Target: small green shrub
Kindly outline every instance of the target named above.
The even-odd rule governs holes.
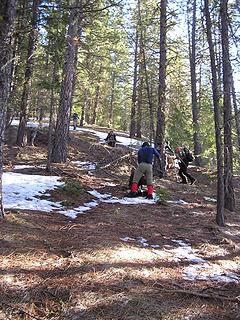
[[[84,191],[84,189],[80,182],[76,180],[72,179],[67,179],[69,180],[66,180],[64,185],[63,185],[58,188],[67,195],[72,196],[77,196],[83,193]]]
[[[166,201],[170,198],[170,194],[168,190],[167,189],[159,188],[159,186],[156,190],[156,196],[162,201]]]

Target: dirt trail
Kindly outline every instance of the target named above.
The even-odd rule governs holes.
[[[215,223],[216,208],[211,199],[215,197],[215,177],[202,168],[190,168],[198,183],[193,186],[184,186],[176,182],[174,174],[167,179],[155,179],[155,187],[167,190],[169,202],[157,204],[144,204],[128,205],[99,202],[98,206],[78,216],[73,220],[61,214],[22,210],[8,211],[5,220],[0,222],[0,294],[0,319],[45,319],[64,320],[95,319],[143,320],[204,319],[208,320],[231,319],[240,319],[239,308],[240,219],[237,213],[226,213],[227,227],[218,228]],[[127,191],[128,176],[130,168],[137,161],[128,148],[120,146],[112,149],[100,144],[96,136],[86,133],[73,132],[71,136],[68,165],[54,165],[53,175],[57,174],[65,179],[75,179],[81,183],[83,190],[80,196],[67,195],[57,191],[51,193],[53,200],[61,200],[71,207],[76,207],[94,198],[86,191],[93,189],[122,198]],[[22,163],[43,164],[46,160],[46,145],[43,134],[35,147],[28,147],[21,149],[11,146],[5,146],[5,162],[7,170],[12,170],[12,164]],[[72,162],[77,160],[91,162],[97,165],[97,170],[89,172],[78,168]],[[24,169],[25,174],[48,174],[37,166],[30,169]],[[239,191],[240,181],[236,179],[237,210],[239,213]]]

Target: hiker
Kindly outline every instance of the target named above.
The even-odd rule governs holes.
[[[73,129],[76,130],[77,126],[77,124],[79,117],[77,113],[73,113],[73,117],[72,115],[73,121]]]
[[[150,146],[149,142],[144,142],[138,152],[138,166],[134,174],[133,181],[131,188],[131,190],[128,196],[131,197],[135,197],[137,196],[138,184],[139,180],[144,176],[146,177],[147,187],[147,198],[149,199],[153,199],[153,173],[152,166],[153,158],[154,154],[158,159],[160,159],[160,155],[158,151],[154,148]]]
[[[145,192],[143,192],[143,185],[147,185],[147,182],[145,176],[142,176],[138,182],[137,196],[141,196],[145,195]],[[131,171],[129,179],[129,189],[131,190],[132,185],[134,176],[136,170],[137,169],[133,167],[131,170]]]
[[[172,150],[170,146],[169,141],[166,140],[164,146],[164,148],[165,154],[174,155],[174,151]]]
[[[114,147],[115,147],[117,139],[116,141],[116,135],[112,129],[108,134],[106,138],[104,139],[107,143],[109,146]]]
[[[166,139],[164,146],[164,150],[165,166],[165,170],[166,172],[170,169],[174,167],[174,161],[175,157],[174,152],[171,148],[169,143]]]
[[[175,151],[176,158],[178,159],[179,163],[179,169],[178,173],[182,180],[181,183],[186,184],[187,184],[187,179],[189,179],[191,185],[195,183],[196,179],[189,174],[187,170],[189,163],[193,161],[193,157],[189,149],[184,146],[182,147],[177,147]]]

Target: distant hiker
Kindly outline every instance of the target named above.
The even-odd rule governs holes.
[[[173,168],[174,166],[174,161],[175,157],[174,152],[171,148],[169,143],[166,139],[164,146],[164,150],[165,166],[165,171],[167,172],[168,170]]]
[[[72,120],[73,118],[73,129],[76,130],[77,126],[77,124],[79,117],[77,113],[73,113]]]
[[[138,182],[138,184],[137,195],[140,196],[144,195],[143,191],[142,188],[143,190],[143,185],[147,185],[147,182],[145,176],[142,176]],[[133,180],[136,169],[132,167],[131,172],[129,179],[129,188],[131,191],[132,183],[133,185]]]
[[[160,159],[160,155],[158,151],[154,148],[150,146],[149,142],[144,142],[138,152],[138,166],[134,174],[133,181],[131,188],[131,191],[128,196],[133,197],[137,196],[138,184],[139,180],[144,176],[146,177],[147,187],[147,198],[152,200],[153,196],[153,172],[152,167],[153,157],[154,155],[158,158]]]
[[[164,150],[166,155],[167,154],[174,155],[174,151],[171,149],[169,141],[166,140],[164,146]]]
[[[38,127],[32,127],[30,130],[30,134],[31,146],[35,146],[35,142],[38,132],[39,132]]]
[[[109,146],[114,147],[115,147],[117,139],[116,141],[116,135],[112,129],[108,134],[106,138],[104,139],[107,143]]]
[[[179,163],[179,169],[178,173],[182,180],[181,183],[186,184],[187,184],[187,179],[189,179],[191,185],[195,183],[196,179],[190,175],[187,171],[187,169],[190,161],[191,162],[194,160],[192,155],[189,149],[184,146],[182,147],[177,147],[175,151],[176,158],[178,159]]]

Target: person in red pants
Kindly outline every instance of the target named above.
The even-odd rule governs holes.
[[[160,155],[158,151],[154,148],[150,146],[149,142],[144,142],[141,148],[139,149],[138,154],[138,166],[134,173],[133,182],[131,186],[131,190],[129,194],[129,197],[135,197],[137,196],[138,184],[139,180],[144,176],[145,176],[147,183],[147,198],[149,199],[153,199],[153,172],[152,167],[153,157],[154,155],[160,159]]]

